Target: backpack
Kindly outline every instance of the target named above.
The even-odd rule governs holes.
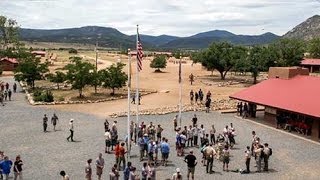
[[[273,155],[272,154],[272,148],[268,148],[270,149],[269,156]]]

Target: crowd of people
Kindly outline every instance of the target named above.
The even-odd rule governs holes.
[[[12,99],[12,94],[15,93],[16,93],[17,89],[17,85],[15,82],[12,86],[13,92],[12,91],[10,88],[10,86],[8,82],[4,83],[6,82],[0,82],[0,103],[3,107],[5,105],[4,101],[11,101]]]
[[[23,162],[20,155],[17,155],[15,160],[14,163],[9,158],[4,152],[0,150],[0,179],[8,180],[11,172],[13,171],[14,176],[14,180],[22,180],[22,170]]]
[[[212,95],[210,91],[207,92],[205,96],[205,100],[204,98],[204,94],[202,90],[203,89],[199,89],[199,91],[195,91],[191,90],[189,94],[191,106],[192,105],[194,104],[203,105],[203,102],[206,108],[206,112],[209,113],[211,105],[212,99]]]

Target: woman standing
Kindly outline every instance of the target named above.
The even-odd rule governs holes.
[[[14,180],[18,180],[17,179],[19,176],[19,180],[22,180],[22,167],[23,163],[19,154],[17,157],[16,155],[16,161],[14,163],[14,170],[13,168],[14,172]]]
[[[214,144],[216,143],[215,138],[215,133],[216,131],[214,126],[213,124],[210,130],[210,141],[213,145]]]

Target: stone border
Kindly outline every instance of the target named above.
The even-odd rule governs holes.
[[[98,103],[103,102],[116,100],[123,99],[127,98],[127,96],[112,97],[104,99],[94,100],[96,101],[91,100],[81,101],[63,101],[45,102],[36,102],[34,101],[32,93],[30,93],[27,87],[24,83],[20,81],[20,85],[25,92],[27,97],[28,102],[32,105],[34,106],[37,105],[54,105],[71,104],[81,104],[94,103]],[[141,96],[149,95],[150,94],[157,93],[157,91],[155,91],[149,90],[151,91],[145,90],[140,90]]]
[[[176,106],[168,106],[160,108],[150,109],[143,110],[139,111],[139,115],[162,115],[179,112],[179,107],[178,105]],[[235,109],[237,104],[236,105],[236,101],[231,99],[227,99],[229,100],[225,100],[213,101],[210,109],[211,111],[215,111],[231,109]],[[182,108],[182,112],[197,111],[205,111],[205,107],[206,106],[197,104],[193,105],[189,104],[184,104]],[[117,112],[119,113],[114,113],[109,116],[112,118],[123,117],[127,117],[127,112]],[[131,111],[130,114],[134,116],[136,115],[136,111]]]

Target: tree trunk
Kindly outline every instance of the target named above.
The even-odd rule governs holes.
[[[94,86],[95,92],[96,95],[97,93],[97,85]]]
[[[79,89],[79,97],[82,98],[82,89]]]
[[[257,77],[258,76],[254,75],[254,79],[253,84],[256,84],[257,82]]]
[[[221,78],[221,80],[225,80],[225,73],[224,75],[223,71],[219,71]]]
[[[35,81],[33,80],[31,83],[32,89],[34,89],[35,85]]]
[[[59,83],[57,83],[58,91],[59,89]]]
[[[112,88],[112,93],[111,94],[112,96],[115,95],[115,88]]]

